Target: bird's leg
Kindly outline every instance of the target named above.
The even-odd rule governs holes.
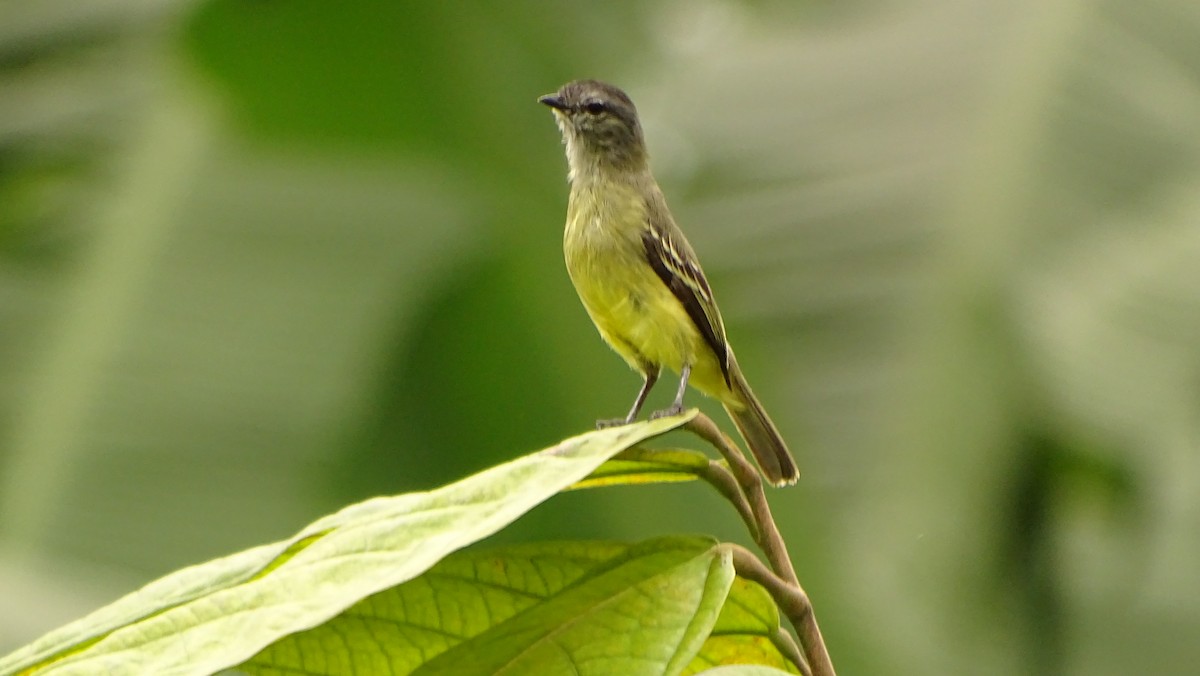
[[[656,368],[652,369],[647,369],[644,373],[644,382],[635,400],[631,409],[625,418],[620,418],[601,420],[597,421],[597,427],[600,429],[629,424],[635,420],[643,405],[650,391],[657,380],[660,370]]]
[[[683,411],[683,401],[690,375],[691,369],[691,365],[687,363],[683,363],[681,370],[681,377],[677,394],[672,404],[666,408],[651,414],[650,418],[654,419],[676,415]]]

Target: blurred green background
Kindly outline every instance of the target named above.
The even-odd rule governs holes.
[[[170,570],[288,535],[318,515],[367,496],[430,488],[566,437],[627,409],[639,381],[598,339],[566,279],[559,248],[567,188],[557,129],[536,97],[577,76],[607,79],[628,89],[642,112],[657,175],[715,286],[742,365],[798,456],[804,475],[798,487],[770,495],[841,674],[1189,674],[1200,661],[1200,4],[1192,0],[938,0],[807,3],[720,0],[592,3],[201,0],[0,0],[0,652],[5,652]],[[560,497],[497,539],[640,538],[671,532],[705,532],[745,541],[732,511],[701,485],[591,491]]]

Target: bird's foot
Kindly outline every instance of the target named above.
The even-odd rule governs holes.
[[[629,418],[613,418],[609,419],[601,419],[596,421],[596,428],[601,430],[609,428],[627,425],[633,422],[633,419]]]
[[[684,408],[681,403],[676,403],[664,409],[651,413],[649,417],[651,420],[678,415],[683,412]]]

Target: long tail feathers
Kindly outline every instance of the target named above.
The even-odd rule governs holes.
[[[779,486],[794,484],[799,479],[799,471],[791,454],[777,429],[747,384],[739,369],[734,369],[732,375],[732,388],[743,406],[740,410],[725,404],[725,409],[735,424],[746,443],[749,447],[765,477],[774,485]]]

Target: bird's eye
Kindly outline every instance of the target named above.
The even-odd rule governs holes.
[[[604,103],[597,101],[588,102],[584,107],[588,114],[597,115],[605,111],[606,107]]]

